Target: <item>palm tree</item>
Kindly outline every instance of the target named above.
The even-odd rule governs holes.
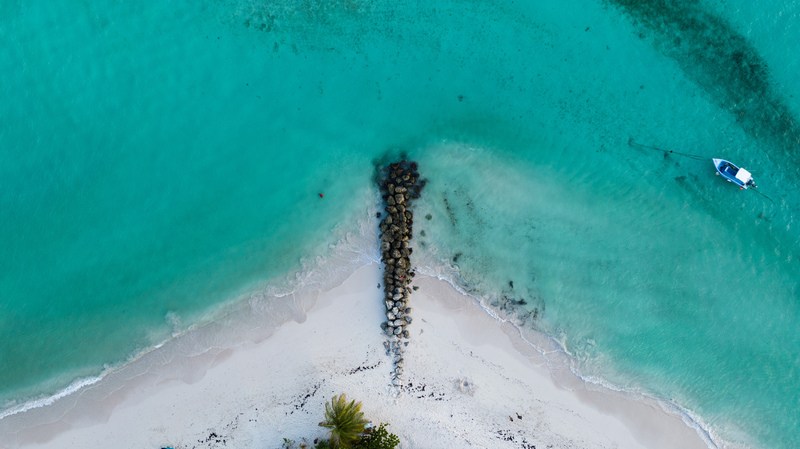
[[[325,421],[320,423],[319,426],[330,428],[332,433],[330,441],[331,447],[335,447],[348,448],[359,441],[361,435],[364,431],[368,420],[364,419],[361,409],[361,403],[354,400],[348,403],[344,394],[332,398],[330,404],[326,403],[325,408]]]

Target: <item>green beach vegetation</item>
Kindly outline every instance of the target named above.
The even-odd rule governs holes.
[[[330,447],[335,448],[339,447],[344,448],[352,448],[359,439],[369,421],[365,419],[361,410],[361,403],[354,400],[347,403],[345,393],[332,398],[330,404],[326,403],[325,410],[325,421],[319,423],[319,426],[325,427],[331,429]]]
[[[348,402],[345,394],[332,397],[330,403],[325,403],[325,420],[319,423],[319,426],[329,428],[331,432],[331,438],[322,440],[314,440],[314,449],[394,449],[399,443],[399,438],[386,429],[389,424],[383,422],[376,428],[369,427],[370,421],[365,418],[361,408],[362,404],[353,400]],[[307,449],[309,445],[297,443],[284,437],[283,449]]]
[[[394,449],[399,443],[399,438],[394,434],[389,433],[386,429],[387,423],[381,423],[378,428],[362,437],[356,445],[355,448],[360,449]]]

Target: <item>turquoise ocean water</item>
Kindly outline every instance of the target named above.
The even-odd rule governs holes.
[[[0,4],[0,181],[0,409],[9,410],[98,374],[212,316],[220,304],[301,268],[301,260],[319,256],[361,220],[374,199],[372,173],[375,162],[403,154],[415,159],[430,182],[418,207],[415,257],[452,275],[464,288],[560,340],[585,378],[631,391],[641,391],[683,407],[710,431],[718,447],[792,448],[800,445],[800,274],[797,224],[800,151],[800,37],[797,5],[778,1],[570,2],[502,1],[178,1],[160,5],[116,1],[56,2],[10,0]],[[753,171],[761,193],[739,190],[715,176],[710,157],[727,158]],[[642,144],[708,157],[699,161],[627,144],[631,138]]]

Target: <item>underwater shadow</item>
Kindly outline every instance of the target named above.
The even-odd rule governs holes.
[[[657,49],[677,62],[688,78],[707,93],[713,103],[732,114],[738,124],[748,136],[767,145],[772,149],[768,156],[777,159],[788,158],[795,162],[800,161],[800,131],[793,125],[796,119],[774,86],[767,63],[750,43],[725,20],[704,9],[699,0],[604,0],[626,13],[640,29],[639,38],[652,40]]]

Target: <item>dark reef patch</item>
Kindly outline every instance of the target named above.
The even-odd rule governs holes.
[[[745,37],[724,19],[706,10],[699,0],[604,0],[609,4],[617,7],[632,18],[634,22],[643,28],[638,35],[642,38],[652,38],[655,45],[662,53],[676,61],[687,76],[710,96],[711,101],[734,116],[737,123],[751,138],[766,143],[779,152],[771,156],[776,158],[791,157],[796,163],[800,157],[800,134],[794,125],[796,119],[775,88],[767,63]]]
[[[457,228],[458,222],[454,211],[450,203],[446,194],[443,194],[443,201],[448,218],[453,228]]]

